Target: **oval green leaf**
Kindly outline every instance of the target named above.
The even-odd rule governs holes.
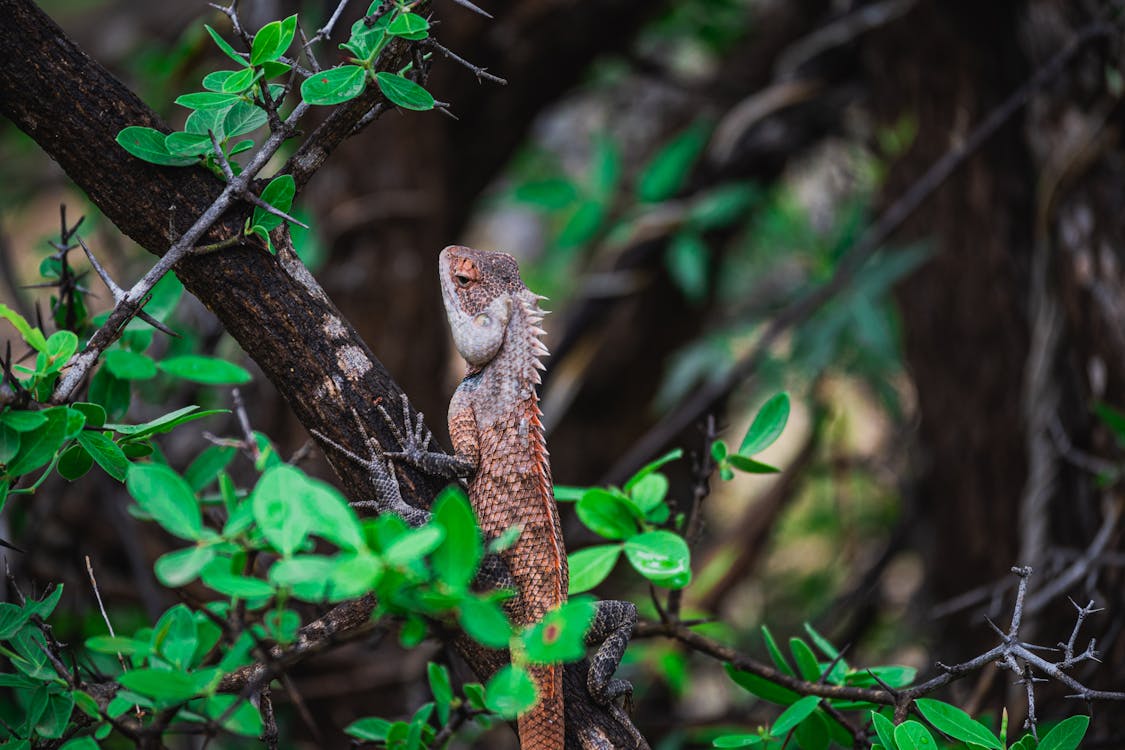
[[[353,65],[344,65],[316,73],[305,80],[301,86],[302,99],[308,104],[317,105],[335,105],[355,98],[365,90],[367,83],[366,71],[361,67]]]
[[[532,679],[526,670],[509,664],[500,669],[487,684],[486,691],[486,704],[489,709],[506,719],[514,719],[534,706],[537,700],[536,688]]]
[[[624,547],[626,555],[633,566],[641,575],[656,584],[664,587],[676,589],[685,587],[690,581],[691,576],[690,563],[690,551],[685,541],[675,533],[663,530],[658,530],[640,534],[626,541]]]
[[[116,138],[117,143],[133,156],[154,164],[169,166],[185,166],[197,163],[199,158],[193,157],[176,156],[170,153],[165,144],[165,134],[152,128],[137,126],[129,126],[119,132]]]
[[[601,583],[610,574],[618,559],[622,549],[621,544],[593,546],[568,555],[569,576],[569,587],[568,594],[574,594],[590,590]]]
[[[400,75],[383,72],[378,72],[375,77],[377,84],[384,95],[393,103],[403,108],[418,111],[432,110],[435,105],[435,101],[432,95],[424,88],[418,84]]]
[[[126,487],[142,509],[151,515],[154,520],[175,536],[193,541],[199,540],[202,536],[203,525],[200,510],[194,494],[184,480],[168,466],[156,464],[131,464],[127,470]]]
[[[1078,715],[1065,719],[1048,732],[1039,743],[1038,750],[1077,750],[1089,726],[1090,716]]]
[[[774,443],[781,434],[788,420],[790,412],[790,399],[788,393],[782,392],[769,399],[759,410],[745,436],[737,453],[747,457],[755,455]]]
[[[219,358],[200,355],[184,355],[163,360],[157,364],[159,369],[167,374],[189,381],[207,385],[240,385],[252,381],[252,376],[247,370],[235,364]]]
[[[996,750],[1001,750],[1003,743],[986,727],[972,718],[969,714],[957,707],[938,700],[921,698],[916,700],[915,704],[922,716],[939,731],[954,739]]]

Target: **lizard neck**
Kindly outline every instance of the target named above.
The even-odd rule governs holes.
[[[517,413],[528,422],[518,430],[538,433],[538,443],[542,445],[539,404],[536,388],[541,382],[542,358],[549,353],[540,338],[544,333],[540,325],[545,313],[538,307],[538,297],[529,292],[512,296],[512,308],[507,324],[503,343],[492,360],[479,368],[470,368],[469,375],[481,378],[481,386],[478,392],[485,398],[476,406],[484,408],[478,419],[483,417],[481,426],[486,429],[504,420],[505,416]]]

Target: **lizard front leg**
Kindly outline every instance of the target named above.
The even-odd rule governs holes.
[[[596,614],[585,638],[586,646],[598,646],[589,659],[590,665],[587,675],[587,690],[597,703],[607,705],[624,696],[627,702],[632,696],[632,685],[627,681],[613,677],[631,637],[637,618],[636,606],[631,602],[611,600],[597,601]]]
[[[476,471],[477,461],[470,451],[463,451],[459,445],[457,455],[428,450],[433,436],[424,423],[424,416],[420,411],[415,419],[412,415],[407,397],[403,393],[402,400],[402,429],[380,404],[378,408],[389,428],[395,435],[400,445],[400,450],[388,452],[384,454],[388,459],[403,461],[431,475],[447,479],[457,479],[471,476]],[[451,422],[451,434],[465,433],[475,435],[475,423],[470,430],[456,430]],[[451,415],[456,401],[457,397],[451,405]]]

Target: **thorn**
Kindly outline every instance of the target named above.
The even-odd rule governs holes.
[[[180,334],[171,329],[161,322],[143,310],[137,312],[136,317],[158,330],[174,338],[181,338]]]
[[[453,0],[453,2],[471,11],[479,14],[489,19],[494,19],[494,16],[485,11],[468,0]]]

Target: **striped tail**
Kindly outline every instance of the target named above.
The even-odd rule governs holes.
[[[527,713],[517,718],[517,724],[521,750],[563,750],[565,742],[563,690],[563,668],[561,664],[541,666],[529,666],[528,670],[536,685],[539,695],[539,702]]]

